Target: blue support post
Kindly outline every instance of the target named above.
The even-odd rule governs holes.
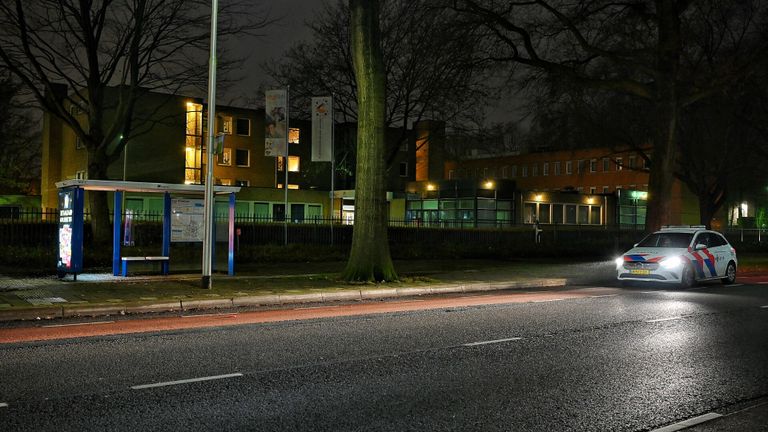
[[[165,192],[164,196],[163,219],[163,232],[162,255],[163,256],[169,257],[170,251],[171,223],[171,198],[169,193]],[[162,274],[167,276],[169,273],[169,265],[170,259],[161,262]]]
[[[235,218],[235,205],[236,201],[234,193],[230,193],[229,200],[229,207],[228,230],[228,275],[233,277],[234,273],[234,236],[235,230],[234,226]]]
[[[114,193],[113,218],[113,257],[112,264],[114,277],[120,275],[121,235],[122,209],[123,195],[123,191],[116,191]]]

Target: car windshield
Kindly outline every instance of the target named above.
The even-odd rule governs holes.
[[[649,247],[672,248],[684,248],[688,247],[692,239],[693,235],[692,233],[653,233],[646,237],[641,242],[637,244],[637,247]]]

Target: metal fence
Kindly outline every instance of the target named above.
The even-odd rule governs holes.
[[[421,220],[390,219],[388,234],[391,245],[417,244],[422,245],[494,245],[507,246],[519,244],[527,245],[535,242],[534,230],[531,224],[511,224],[507,221],[484,220],[472,221],[442,221],[438,224],[426,224]],[[290,244],[347,245],[352,242],[352,225],[343,220],[314,217],[286,221],[272,215],[236,215],[235,222],[238,245],[284,244],[286,237]],[[22,210],[0,220],[0,244],[24,246],[56,246],[58,239],[57,229],[58,211]],[[611,242],[617,246],[639,241],[643,235],[643,227],[633,226],[626,227],[595,225],[550,225],[542,225],[541,242],[545,244],[572,245],[588,242]],[[121,220],[131,219],[132,242],[138,245],[156,245],[162,242],[162,212],[125,212]],[[732,228],[723,231],[729,241],[735,244],[760,244],[768,239],[768,231],[760,229]],[[228,220],[227,213],[216,214],[216,241],[226,241]],[[88,215],[86,213],[86,243],[89,238]]]

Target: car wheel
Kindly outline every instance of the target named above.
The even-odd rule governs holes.
[[[686,265],[683,269],[681,276],[680,287],[683,288],[689,288],[695,285],[696,281],[693,269],[691,265]]]
[[[732,284],[735,282],[736,278],[736,268],[735,264],[731,261],[732,262],[729,262],[725,273],[725,277],[720,280],[724,284]]]

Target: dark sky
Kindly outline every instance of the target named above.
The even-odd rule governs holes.
[[[276,23],[271,25],[264,30],[264,37],[250,38],[246,41],[238,41],[235,50],[237,54],[246,58],[244,74],[245,78],[240,84],[230,90],[222,93],[221,102],[244,106],[246,98],[253,98],[258,96],[257,91],[260,83],[269,80],[262,70],[262,64],[272,59],[278,58],[288,48],[299,41],[308,39],[311,35],[304,23],[313,18],[316,10],[322,7],[324,0],[266,0],[262,2],[270,7],[272,16],[280,20]]]

